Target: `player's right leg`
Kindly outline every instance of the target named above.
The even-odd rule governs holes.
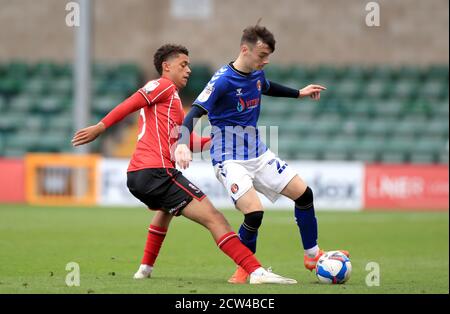
[[[315,215],[313,193],[311,188],[307,186],[305,182],[296,174],[292,179],[280,193],[288,197],[294,201],[295,205],[295,214],[296,220],[300,233],[304,250],[304,264],[307,269],[311,271],[314,269],[319,259],[325,252],[318,247],[318,227],[317,220]],[[349,256],[349,252],[344,250],[339,250],[345,255]]]
[[[257,284],[271,283],[278,284],[296,284],[296,280],[280,276],[264,269],[251,251],[246,246],[242,244],[235,232],[233,232],[229,224],[221,212],[216,209],[211,203],[207,197],[199,201],[194,199],[182,210],[182,215],[206,227],[211,233],[219,248],[250,275],[250,284]]]
[[[139,279],[150,278],[151,274],[153,270],[153,266],[158,256],[161,247],[164,240],[171,220],[173,216],[161,210],[157,210],[151,221],[150,225],[148,229],[148,234],[147,239],[144,250],[144,254],[142,259],[141,264],[138,270],[134,275],[134,279]]]
[[[165,169],[143,169],[127,173],[127,186],[129,190],[133,195],[147,206],[150,210],[157,210],[148,229],[148,235],[141,264],[134,276],[135,279],[149,278],[153,269],[153,265],[158,255],[172,217],[170,214],[156,209],[161,209],[160,199],[157,197],[158,191],[166,185],[168,180]]]

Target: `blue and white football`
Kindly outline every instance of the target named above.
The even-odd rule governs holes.
[[[346,255],[339,251],[330,251],[323,254],[319,259],[316,265],[315,271],[318,279],[320,283],[335,284],[341,284],[346,282],[350,278],[352,267],[350,260]]]

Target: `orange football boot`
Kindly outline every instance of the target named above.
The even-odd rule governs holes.
[[[304,262],[305,268],[306,268],[311,271],[313,271],[319,259],[319,258],[326,252],[320,249],[317,255],[314,258],[308,257],[305,253],[304,258]],[[350,256],[349,252],[345,250],[338,250],[342,253],[348,257]]]
[[[228,280],[229,283],[236,284],[243,284],[247,283],[247,279],[249,278],[249,274],[240,266],[238,266],[235,272]]]

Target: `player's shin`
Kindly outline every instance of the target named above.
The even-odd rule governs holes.
[[[141,264],[146,265],[153,266],[158,255],[163,242],[165,238],[167,232],[166,228],[150,225],[148,231],[148,235],[144,251],[144,255],[142,259]]]
[[[227,255],[238,265],[240,266],[249,274],[253,273],[256,270],[261,267],[261,265],[254,255],[246,246],[242,244],[235,232],[228,232],[219,238],[217,242],[218,247]]]
[[[245,215],[244,221],[240,228],[238,232],[242,243],[254,253],[256,252],[256,246],[257,242],[258,230],[262,222],[264,211],[255,211]]]
[[[319,251],[319,248],[317,244],[318,232],[317,220],[315,214],[313,202],[313,192],[308,186],[305,191],[295,202],[295,216],[297,224],[299,228],[303,247],[307,256],[312,257],[316,256]]]

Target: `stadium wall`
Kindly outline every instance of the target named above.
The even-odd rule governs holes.
[[[314,190],[316,209],[321,210],[345,210],[356,211],[365,209],[370,210],[416,210],[449,211],[449,170],[448,165],[413,165],[393,164],[389,165],[375,164],[365,164],[358,162],[323,162],[289,161],[289,165],[295,169]],[[128,191],[126,185],[126,172],[129,160],[119,159],[99,158],[95,157],[91,164],[95,169],[96,186],[93,190],[96,194],[92,203],[104,206],[142,206]],[[24,182],[29,181],[30,171],[29,166],[25,171],[23,160],[0,159],[0,203],[25,203]],[[231,201],[222,186],[215,177],[213,169],[209,162],[194,162],[188,170],[182,172],[204,191],[216,206],[222,208],[228,208],[232,207]],[[45,200],[51,200],[47,205],[55,204],[49,197],[51,193],[45,190],[45,179],[38,182],[41,186],[34,188],[35,191],[42,191],[44,197],[39,200],[39,195],[26,199],[32,203],[36,201],[45,206]],[[286,198],[282,197],[274,204],[270,203],[265,197],[261,197],[264,206],[268,208],[286,209],[291,207],[291,202]],[[55,181],[55,167],[51,166],[49,180]],[[58,191],[56,198],[61,206],[61,195],[65,195],[64,191]],[[66,170],[56,175],[60,177],[71,172]],[[77,201],[72,197],[68,205],[75,205]],[[60,166],[62,165],[58,155],[54,155]],[[51,165],[52,156],[48,156],[47,161]],[[71,181],[68,177],[65,181]]]
[[[262,18],[262,23],[273,31],[277,39],[277,49],[271,60],[278,64],[315,64],[324,63],[337,65],[350,64],[410,64],[415,65],[448,64],[449,58],[448,0],[376,0],[380,7],[380,27],[368,27],[365,22],[367,13],[366,6],[370,1],[352,0],[287,0],[277,1],[265,0],[251,1],[229,0],[176,1],[146,0],[94,0],[93,5],[94,12],[93,33],[93,54],[95,59],[108,62],[129,61],[136,62],[148,72],[153,72],[152,54],[162,43],[175,42],[187,45],[191,52],[191,60],[196,63],[206,63],[216,67],[234,58],[238,51],[242,29]],[[66,4],[72,1],[50,0],[31,1],[27,0],[0,0],[0,37],[2,41],[0,48],[0,62],[18,58],[33,62],[44,59],[56,61],[69,61],[73,59],[74,28],[66,26]],[[175,6],[184,2],[186,7],[181,12],[206,12],[205,17],[177,17]],[[208,7],[192,7],[198,2],[209,3]]]

